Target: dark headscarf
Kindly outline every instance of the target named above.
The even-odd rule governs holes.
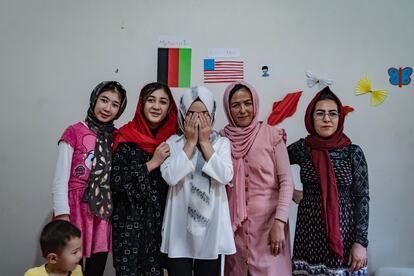
[[[351,140],[343,133],[344,121],[344,112],[342,104],[338,97],[327,87],[326,87],[317,93],[308,106],[305,115],[305,125],[309,134],[305,139],[306,145],[313,163],[320,180],[322,199],[322,213],[325,224],[327,234],[328,246],[331,252],[340,259],[343,260],[343,246],[341,238],[339,216],[339,209],[337,185],[332,162],[327,151],[345,147],[351,144]],[[336,103],[338,107],[338,112],[340,113],[337,130],[330,137],[323,138],[318,135],[314,127],[313,114],[317,102],[326,99],[333,99]]]
[[[113,132],[115,129],[113,122],[115,119],[119,118],[125,109],[127,101],[126,95],[126,91],[121,84],[115,81],[106,81],[98,84],[92,92],[90,98],[90,104],[85,121],[87,125],[92,131],[96,133],[96,143],[94,153],[94,157],[87,187],[84,193],[83,200],[88,203],[90,212],[103,219],[109,220],[113,209],[111,191],[109,186],[112,157]],[[99,95],[106,91],[114,91],[120,94],[120,105],[119,110],[115,117],[112,121],[105,123],[100,122],[95,116],[94,109]]]

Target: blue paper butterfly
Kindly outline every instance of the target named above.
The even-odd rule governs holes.
[[[411,78],[410,77],[414,70],[410,67],[401,68],[401,67],[397,69],[397,68],[392,67],[388,69],[388,73],[390,77],[389,80],[392,85],[398,85],[401,89],[402,85],[407,85],[411,82]]]

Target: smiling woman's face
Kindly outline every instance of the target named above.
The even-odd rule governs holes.
[[[162,89],[157,89],[148,96],[144,104],[143,109],[144,116],[148,123],[148,126],[152,129],[156,128],[162,124],[164,119],[167,115],[169,110],[170,104],[170,100],[166,92]]]

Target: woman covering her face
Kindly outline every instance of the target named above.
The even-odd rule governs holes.
[[[236,82],[227,87],[223,99],[225,112],[229,123],[220,133],[231,140],[232,146],[232,157],[234,169],[234,176],[227,190],[228,194],[232,224],[235,238],[237,254],[226,257],[225,275],[244,276],[291,275],[291,259],[288,218],[290,202],[292,198],[293,184],[287,150],[283,137],[283,131],[258,121],[259,107],[259,100],[255,89],[249,84],[245,82]]]
[[[207,276],[218,275],[220,268],[220,255],[236,253],[231,226],[225,186],[233,178],[233,170],[231,158],[230,142],[227,138],[221,137],[212,128],[214,121],[216,109],[216,103],[212,94],[207,88],[199,86],[192,88],[182,96],[180,101],[179,122],[180,129],[183,135],[174,135],[167,140],[170,150],[170,155],[161,166],[162,176],[170,187],[168,192],[163,227],[161,251],[168,255],[166,267],[170,276],[180,276],[203,275]]]
[[[363,152],[359,146],[352,144],[351,140],[343,133],[344,121],[343,107],[339,98],[327,87],[317,93],[307,108],[305,116],[305,125],[309,134],[305,139],[301,139],[288,147],[289,156],[292,164],[299,164],[301,180],[303,187],[303,198],[299,203],[293,254],[293,275],[368,275],[367,267],[368,223],[369,197],[367,164]]]
[[[169,154],[169,147],[165,142],[177,129],[177,109],[170,90],[166,85],[159,83],[149,83],[141,91],[135,115],[132,121],[120,128],[115,135],[114,146],[113,167],[111,177],[111,188],[113,193],[114,207],[112,220],[113,224],[113,262],[117,275],[163,275],[163,269],[162,256],[160,251],[161,239],[161,230],[166,198],[167,186],[160,173],[159,166]]]

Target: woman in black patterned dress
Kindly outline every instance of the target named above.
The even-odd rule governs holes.
[[[161,164],[169,155],[169,146],[164,142],[177,130],[177,109],[169,87],[160,83],[149,83],[141,91],[135,115],[132,121],[122,127],[115,133],[114,142],[114,151],[111,178],[111,189],[113,193],[114,210],[112,220],[113,231],[112,235],[113,241],[113,262],[117,276],[136,275],[163,275],[162,256],[160,252],[161,238],[161,230],[168,187],[161,175],[159,168]]]
[[[363,152],[359,146],[352,144],[351,140],[343,133],[344,116],[343,107],[339,99],[327,86],[317,94],[307,108],[305,118],[305,125],[309,134],[305,139],[301,139],[288,147],[291,164],[298,164],[300,168],[300,175],[303,186],[303,198],[299,203],[293,254],[293,275],[368,275],[367,264],[369,201],[368,174],[367,164]]]

